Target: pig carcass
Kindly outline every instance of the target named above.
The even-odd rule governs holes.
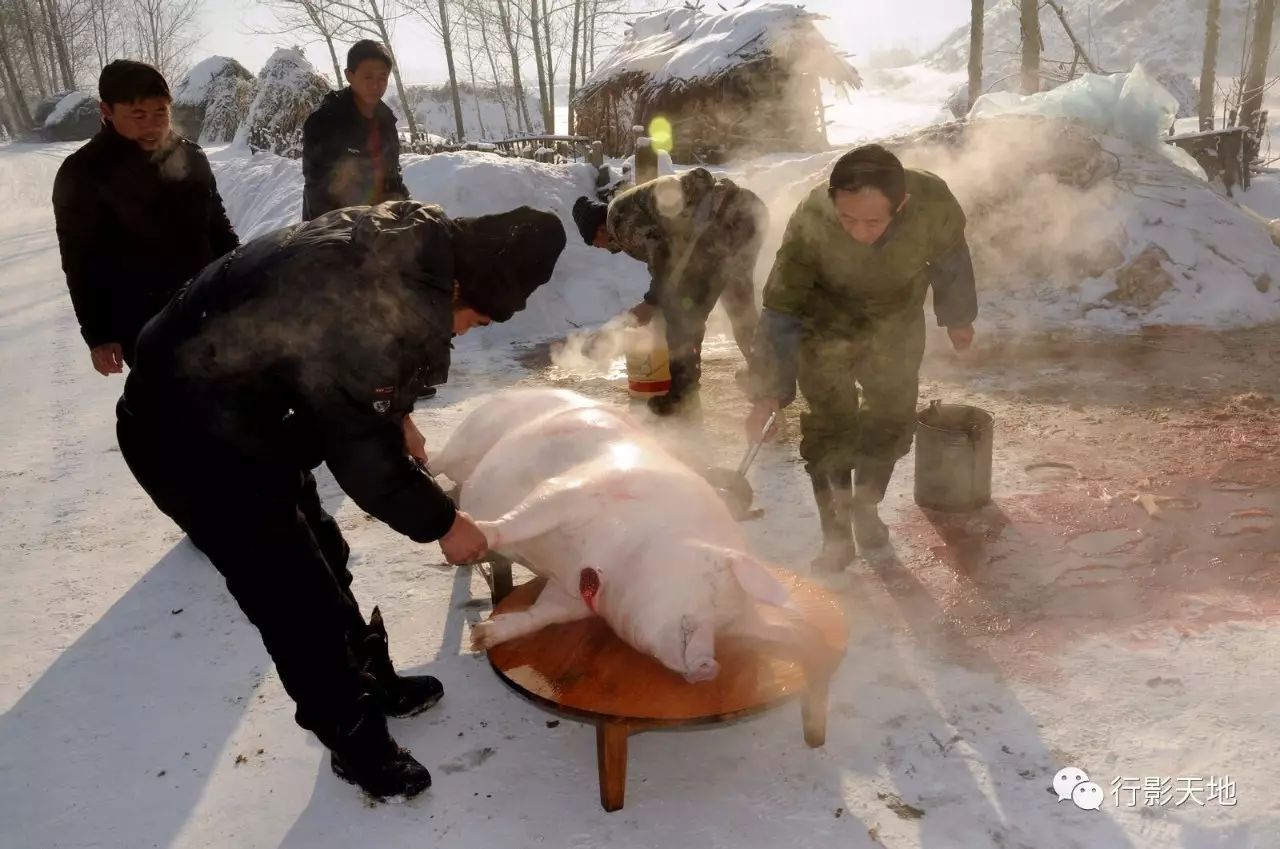
[[[482,404],[458,427],[432,466],[460,485],[460,507],[477,521],[492,549],[548,579],[538,599],[527,611],[497,615],[473,629],[473,647],[482,650],[550,625],[596,615],[603,617],[621,639],[693,682],[714,678],[719,669],[715,656],[716,635],[741,635],[799,648],[813,632],[790,606],[787,588],[747,550],[741,530],[716,492],[703,478],[672,457],[622,413],[570,391],[507,390]]]

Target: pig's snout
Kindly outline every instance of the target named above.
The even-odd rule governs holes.
[[[684,674],[684,678],[691,683],[695,683],[713,680],[719,672],[719,663],[712,657],[706,657],[693,662]]]

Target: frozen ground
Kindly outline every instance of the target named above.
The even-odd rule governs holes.
[[[0,845],[7,847],[377,847],[461,846],[772,847],[777,845],[957,849],[1273,849],[1280,844],[1274,765],[1280,756],[1275,711],[1280,645],[1280,424],[1280,347],[1274,327],[1226,332],[1173,331],[1118,337],[1078,331],[1014,333],[988,326],[973,357],[957,361],[932,337],[920,396],[979,404],[997,415],[995,505],[963,521],[925,515],[910,502],[911,457],[903,461],[886,504],[897,557],[874,566],[859,562],[843,592],[852,628],[849,654],[834,685],[827,747],[805,749],[795,706],[727,727],[633,738],[626,809],[610,816],[598,807],[592,730],[519,700],[467,649],[469,625],[488,611],[480,577],[445,566],[436,546],[415,546],[360,513],[321,471],[322,493],[357,552],[355,591],[367,609],[382,606],[399,666],[442,678],[446,700],[417,720],[393,720],[393,733],[433,770],[434,789],[409,805],[371,807],[330,773],[323,750],[293,725],[290,704],[261,645],[213,570],[135,486],[115,447],[112,409],[122,381],[92,373],[64,292],[47,198],[55,169],[72,146],[0,147],[0,356],[7,366],[0,375],[0,511]],[[550,381],[623,402],[619,381],[571,376],[547,365],[545,346],[508,343],[596,322],[637,295],[644,276],[622,258],[591,254],[574,238],[547,297],[574,301],[569,323],[551,305],[461,347],[449,386],[414,415],[435,448],[483,390]],[[766,515],[748,527],[762,554],[798,569],[815,553],[815,519],[795,446],[794,410],[782,445],[763,452],[752,478]],[[240,232],[252,235],[297,215],[288,163],[223,151],[214,162]],[[737,355],[722,342],[708,347],[706,452],[727,464],[736,463],[744,402],[731,383]],[[431,169],[460,170],[439,157],[407,168],[410,188],[465,214],[504,200],[493,191],[459,190]],[[1053,774],[1067,764],[1085,770],[1107,793],[1101,811],[1083,811],[1048,791]],[[1164,781],[1172,793],[1162,806],[1111,794],[1115,779]],[[546,192],[545,203],[562,212],[579,179],[566,168]],[[1231,779],[1235,805],[1208,800],[1208,779]],[[1196,799],[1179,803],[1178,780],[1199,778]],[[1157,499],[1158,519],[1132,499],[1145,493]]]

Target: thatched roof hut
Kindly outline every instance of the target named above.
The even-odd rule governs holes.
[[[636,20],[622,43],[595,71],[575,96],[576,133],[600,139],[609,155],[623,155],[634,148],[633,125],[649,126],[654,117],[664,117],[672,124],[672,155],[676,162],[717,161],[732,153],[826,149],[827,143],[821,87],[823,80],[845,89],[862,87],[859,74],[814,25],[823,17],[791,3],[766,2],[713,15],[688,7]]]

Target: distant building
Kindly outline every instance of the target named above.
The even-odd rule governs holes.
[[[576,133],[601,140],[610,156],[626,155],[634,150],[634,125],[648,126],[655,117],[667,118],[672,127],[672,157],[676,162],[719,161],[732,154],[820,150],[828,148],[821,84],[825,81],[848,90],[862,87],[858,72],[813,24],[823,17],[791,3],[766,3],[713,15],[687,8],[661,13],[634,22],[623,42],[595,71],[574,97]]]

